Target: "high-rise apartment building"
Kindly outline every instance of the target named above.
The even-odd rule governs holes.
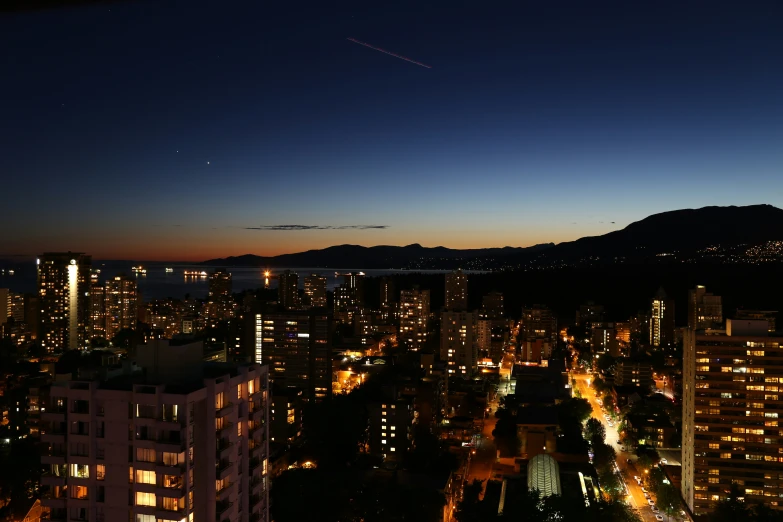
[[[0,325],[4,324],[12,313],[11,310],[11,293],[9,289],[5,288],[0,288]]]
[[[767,322],[769,332],[776,332],[776,318],[779,312],[775,311],[754,310],[746,309],[737,309],[735,315],[735,319],[746,320],[762,320]]]
[[[289,270],[285,270],[284,272],[278,275],[278,303],[288,310],[294,310],[299,308],[298,279],[298,274]]]
[[[478,358],[476,338],[476,326],[477,316],[472,312],[443,311],[441,315],[440,356],[441,361],[446,361],[449,375],[470,378],[476,372]]]
[[[391,303],[397,302],[397,296],[395,292],[395,288],[394,281],[389,277],[385,276],[380,279],[380,302],[382,307]]]
[[[705,286],[699,285],[688,291],[688,328],[699,330],[711,328],[720,328],[723,322],[722,301],[721,296],[716,296],[707,292]]]
[[[88,340],[92,341],[93,339],[98,338],[108,339],[106,329],[106,286],[96,280],[92,280],[90,288],[90,295],[89,299],[90,303],[90,316]]]
[[[234,315],[234,303],[232,295],[232,274],[222,269],[218,269],[209,275],[208,295],[207,299],[206,308],[207,321],[211,327],[216,327],[218,322],[230,320]]]
[[[425,346],[428,336],[428,326],[430,311],[430,290],[411,289],[401,291],[400,298],[400,337],[407,345],[410,350],[417,351]]]
[[[520,329],[520,339],[527,340],[537,338],[543,338],[555,345],[557,341],[557,319],[549,308],[541,305],[535,305],[530,308],[523,308]]]
[[[596,304],[589,300],[586,304],[580,305],[580,307],[576,314],[576,325],[585,325],[590,326],[596,322],[600,323],[605,321],[605,309],[603,305]]]
[[[383,320],[388,321],[396,319],[398,315],[398,297],[393,280],[389,277],[382,277],[380,284],[380,294],[381,316]]]
[[[327,277],[316,274],[312,274],[304,278],[304,293],[306,301],[306,305],[312,308],[326,308],[327,304]]]
[[[641,388],[643,395],[647,393],[654,384],[652,373],[652,368],[650,364],[625,358],[618,358],[615,364],[614,375],[614,384],[617,386],[633,386]]]
[[[313,309],[306,311],[296,311],[264,312],[255,314],[255,362],[269,365],[270,377],[276,387],[304,390],[304,399],[311,401],[320,401],[330,396],[332,387],[331,317],[322,310]]]
[[[739,486],[740,494],[749,503],[761,503],[776,509],[783,508],[783,435],[779,424],[783,415],[783,403],[779,400],[783,391],[783,337],[769,337],[765,321],[739,320],[728,319],[725,333],[712,333],[689,329],[685,332],[683,370],[682,495],[694,516],[709,513],[717,502],[726,498],[733,485]]]
[[[674,340],[674,301],[669,298],[664,290],[661,287],[651,301],[649,331],[649,342],[652,347],[658,347],[670,345]]]
[[[468,298],[467,275],[460,270],[457,270],[445,275],[445,308],[448,310],[460,311],[467,310],[468,306]]]
[[[336,273],[336,276],[341,276],[343,279],[343,286],[353,290],[354,299],[355,299],[354,305],[359,306],[364,305],[364,292],[365,272],[349,272],[347,273]]]
[[[480,314],[482,318],[498,320],[503,318],[505,314],[504,307],[504,300],[502,292],[491,292],[483,296],[482,301],[482,306]]]
[[[144,371],[135,371],[127,364],[125,371],[105,380],[58,381],[52,385],[49,406],[42,414],[42,441],[48,443],[50,449],[41,462],[49,469],[40,482],[49,491],[41,500],[45,516],[49,520],[160,522],[269,521],[268,470],[268,368],[256,364],[234,365],[223,363],[204,363],[202,343],[174,347],[164,340],[137,347],[137,363]]]
[[[46,253],[37,258],[37,284],[41,307],[40,324],[40,340],[43,348],[49,353],[72,349],[82,349],[85,345],[90,312],[90,304],[89,297],[91,256],[80,253]]]
[[[105,302],[104,311],[106,320],[105,325],[106,338],[111,339],[124,329],[136,329],[138,314],[138,298],[137,283],[135,279],[124,275],[119,275],[106,281],[104,294]]]

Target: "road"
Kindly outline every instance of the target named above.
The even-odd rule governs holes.
[[[470,464],[468,468],[467,479],[466,483],[471,482],[476,479],[482,480],[485,486],[487,480],[491,478],[494,465],[496,461],[497,452],[492,433],[495,427],[497,421],[495,414],[498,407],[500,398],[509,393],[513,393],[513,382],[502,380],[500,381],[497,397],[488,404],[489,409],[481,432],[481,436],[478,440],[475,454],[471,454]]]
[[[592,416],[601,421],[606,431],[606,442],[614,448],[617,454],[617,464],[627,490],[630,494],[627,500],[634,509],[641,515],[644,522],[657,522],[655,516],[648,503],[641,488],[632,477],[639,474],[633,464],[627,462],[630,458],[633,462],[636,458],[633,453],[624,451],[622,445],[618,444],[619,436],[616,428],[618,424],[613,422],[614,426],[610,426],[604,416],[603,411],[593,390],[587,383],[593,376],[585,374],[572,374],[572,378],[576,379],[577,387],[583,398],[588,400],[593,409]]]

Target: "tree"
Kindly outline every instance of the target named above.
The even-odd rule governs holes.
[[[604,443],[601,443],[593,445],[593,461],[595,466],[599,471],[604,470],[612,470],[616,457],[616,453],[613,447]]]
[[[735,522],[748,520],[750,514],[747,506],[740,498],[739,488],[736,484],[732,484],[730,492],[727,498],[716,503],[713,512],[710,517],[710,522]]]
[[[587,400],[582,398],[571,398],[561,402],[558,406],[559,410],[558,412],[560,417],[569,417],[579,422],[580,424],[585,422],[590,416],[592,412],[592,408]]]
[[[605,428],[599,420],[593,417],[587,420],[584,431],[585,435],[585,438],[593,444],[601,443],[605,442],[606,432]]]
[[[658,508],[669,517],[673,516],[679,511],[680,501],[680,497],[678,493],[671,484],[663,484],[658,489],[656,500]]]
[[[498,450],[500,451],[500,455],[504,457],[513,457],[519,454],[521,447],[521,442],[518,436],[516,422],[510,411],[502,408],[495,413],[498,420],[492,433]]]
[[[485,513],[487,506],[482,504],[479,498],[483,488],[482,480],[478,479],[474,479],[474,481],[464,486],[463,489],[462,498],[458,504],[454,517],[459,522],[480,522],[485,520]]]
[[[601,489],[611,498],[616,500],[623,496],[624,489],[621,481],[612,468],[606,468],[600,472],[598,476]]]

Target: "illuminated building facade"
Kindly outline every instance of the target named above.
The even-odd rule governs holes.
[[[535,305],[530,308],[523,308],[522,313],[520,329],[520,335],[521,339],[526,340],[542,338],[547,340],[556,345],[557,337],[557,319],[549,308],[541,305]]]
[[[327,277],[316,274],[312,274],[304,278],[304,286],[305,304],[312,308],[327,308]]]
[[[278,275],[278,303],[288,310],[297,310],[300,306],[298,290],[298,274],[289,270],[285,270],[284,272]]]
[[[238,365],[202,363],[199,344],[175,347],[167,344],[138,346],[139,364],[145,371],[121,375],[104,381],[63,381],[52,384],[49,407],[42,414],[42,439],[50,449],[41,461],[49,470],[40,480],[49,493],[41,497],[46,519],[96,522],[269,521],[268,438],[268,376],[266,368],[256,364]]]
[[[307,311],[293,311],[262,313],[255,314],[255,361],[269,366],[270,378],[276,387],[304,390],[304,399],[311,401],[320,401],[330,396],[332,388],[331,326],[331,318],[328,313],[312,309]]]
[[[502,292],[491,292],[483,296],[482,300],[481,317],[485,319],[501,319],[505,316],[504,305],[504,298]]]
[[[459,269],[451,273],[445,275],[445,306],[446,310],[462,311],[468,309],[468,286],[467,275]]]
[[[723,322],[722,303],[721,296],[716,296],[707,292],[705,286],[699,285],[695,288],[688,291],[688,328],[699,330],[711,328],[720,328]]]
[[[425,346],[428,336],[428,325],[430,313],[430,290],[411,289],[401,291],[400,298],[400,339],[407,343],[408,348],[413,351],[417,351]]]
[[[674,301],[668,298],[662,287],[651,301],[649,329],[649,342],[652,347],[658,347],[670,345],[674,340]]]
[[[216,327],[218,322],[230,320],[234,314],[234,303],[232,295],[232,274],[222,269],[217,269],[209,277],[208,297],[206,307],[206,317],[210,327]]]
[[[37,259],[37,285],[41,308],[40,323],[40,340],[43,348],[49,353],[84,348],[90,316],[90,303],[89,298],[91,257],[82,253],[45,253]]]
[[[440,361],[446,361],[449,375],[470,378],[475,372],[477,368],[478,353],[476,339],[476,315],[472,312],[443,311],[441,315],[440,336]]]
[[[780,393],[783,389],[783,356],[781,350],[782,337],[769,337],[766,321],[736,320],[728,319],[725,332],[715,334],[691,329],[686,330],[684,341],[682,447],[682,495],[694,515],[709,513],[717,502],[727,498],[733,484],[739,487],[740,495],[749,503],[762,503],[775,509],[783,508],[783,434],[780,426],[783,409]]]
[[[107,339],[111,339],[124,329],[136,329],[138,314],[138,293],[136,279],[127,276],[119,275],[106,281],[104,294],[105,298],[105,330]]]

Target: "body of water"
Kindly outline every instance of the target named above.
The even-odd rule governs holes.
[[[93,268],[101,271],[101,281],[119,274],[133,275],[138,280],[138,287],[144,300],[158,299],[170,297],[181,299],[187,294],[195,298],[206,298],[208,290],[208,277],[184,275],[188,272],[202,272],[211,273],[216,268],[199,265],[168,264],[159,262],[141,263],[110,261],[93,261]],[[353,268],[338,269],[312,268],[293,268],[289,270],[299,273],[299,287],[303,287],[305,275],[318,274],[326,277],[328,289],[332,290],[344,281],[335,273],[356,272],[363,272],[369,277],[378,277],[386,275],[413,273],[405,270],[379,269],[364,270]],[[15,292],[36,292],[36,265],[16,265],[12,276],[7,273],[0,274],[0,288],[9,288]],[[232,274],[233,290],[235,292],[263,287],[265,283],[264,270],[253,267],[223,267]],[[270,286],[276,288],[277,284],[276,275],[285,272],[285,268],[270,269]],[[147,274],[134,274],[132,270],[133,266],[143,266]],[[415,272],[426,273],[447,273],[447,270],[424,270]],[[171,268],[173,272],[167,272],[166,268]]]

